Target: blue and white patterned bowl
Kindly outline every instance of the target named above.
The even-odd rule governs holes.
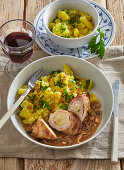
[[[90,50],[87,50],[87,48],[88,44],[81,46],[83,47],[77,48],[65,48],[54,43],[49,38],[44,27],[43,22],[43,15],[45,11],[47,6],[46,6],[39,12],[34,21],[34,25],[36,30],[37,37],[36,35],[36,40],[39,46],[46,52],[51,55],[69,55],[74,56],[80,58],[86,59],[91,58],[97,55],[94,54],[91,54]],[[104,44],[105,44],[105,48],[109,47],[109,46],[114,38],[115,32],[115,24],[113,18],[109,12],[104,8],[97,3],[92,1],[89,1],[96,9],[99,15],[99,26],[101,30],[105,35]]]

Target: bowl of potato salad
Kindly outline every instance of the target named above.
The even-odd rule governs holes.
[[[78,1],[73,0],[61,1],[63,0],[59,0],[49,4],[49,5],[46,10],[45,10],[43,19],[45,28],[47,33],[49,37],[53,42],[66,48],[77,48],[88,43],[90,40],[95,34],[99,24],[99,19],[98,14],[95,8],[88,2],[84,0],[76,0]]]
[[[25,98],[18,109],[14,113],[11,117],[12,122],[17,130],[26,138],[34,143],[44,147],[55,149],[67,149],[76,147],[88,142],[93,139],[101,132],[108,122],[110,118],[112,110],[113,104],[113,99],[112,90],[110,85],[108,81],[104,75],[97,67],[85,60],[66,55],[59,55],[55,56],[50,56],[37,60],[33,62],[27,66],[22,70],[20,72],[13,81],[9,90],[7,101],[7,106],[9,110],[13,104],[28,88],[27,84],[30,77],[38,70],[42,68],[47,73],[42,76],[36,83],[34,88],[29,93]]]

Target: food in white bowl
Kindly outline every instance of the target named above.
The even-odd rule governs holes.
[[[25,130],[21,119],[17,114],[18,111],[12,115],[11,119],[14,125],[21,134],[28,139],[33,142],[42,146],[50,148],[59,149],[63,149],[76,147],[81,145],[89,141],[97,136],[103,129],[106,125],[110,118],[112,109],[113,101],[112,91],[109,83],[105,77],[100,70],[95,67],[95,66],[84,60],[76,58],[69,56],[53,56],[51,57],[47,57],[36,61],[32,63],[20,72],[14,80],[10,88],[8,95],[7,104],[9,110],[15,100],[16,95],[19,88],[26,84],[30,76],[36,71],[41,68],[44,68],[49,73],[54,70],[59,70],[57,69],[63,70],[63,64],[67,63],[66,64],[70,66],[74,73],[74,76],[83,78],[86,80],[92,80],[94,83],[91,93],[96,94],[96,101],[100,100],[101,106],[99,114],[97,111],[98,117],[95,117],[95,121],[99,126],[96,127],[96,132],[94,133],[83,141],[79,141],[78,143],[69,142],[68,138],[68,145],[64,139],[62,145],[58,145],[54,143],[50,143],[49,139],[47,143],[45,139],[36,140],[36,138],[40,138],[42,136],[40,132],[42,132],[41,127],[43,124],[42,119],[38,120],[36,124],[34,124],[32,133],[35,137],[35,138],[31,137]],[[63,103],[61,101],[61,106],[65,101],[65,104],[69,104],[67,111],[62,108],[54,108],[53,112],[46,112],[46,114],[49,114],[49,119],[47,120],[44,119],[49,126],[52,130],[49,131],[50,135],[49,138],[52,134],[53,141],[56,141],[56,138],[60,133],[65,135],[68,137],[77,135],[78,136],[80,132],[88,113],[88,115],[94,125],[93,114],[88,112],[92,110],[94,105],[90,105],[90,110],[89,109],[89,101],[94,98],[94,94],[90,100],[87,91],[84,95],[84,91],[79,90],[79,94],[74,97],[68,102],[63,100]],[[80,103],[83,107],[83,112],[75,109],[75,104],[80,105]],[[61,82],[57,80],[58,84],[63,86],[61,91],[65,85],[66,88],[66,82]],[[77,86],[72,80],[72,86]],[[44,108],[48,107],[50,103],[46,105]],[[43,88],[48,85],[45,84],[45,86],[40,86]],[[48,129],[47,125],[42,127],[44,127]],[[62,121],[58,121],[60,117]],[[49,91],[49,88],[44,88]],[[60,76],[58,73],[58,80]],[[57,89],[61,87],[56,86]],[[44,100],[42,96],[41,100]],[[41,114],[45,115],[45,112]],[[44,93],[45,91],[39,92]],[[48,96],[43,95],[47,98]],[[43,78],[44,80],[47,78]],[[48,100],[44,103],[48,102]],[[71,130],[74,128],[75,130]],[[78,82],[77,85],[78,87]],[[60,102],[59,105],[60,107]],[[99,115],[100,112],[100,116]]]
[[[82,11],[74,10],[59,10],[57,15],[49,25],[49,30],[50,28],[51,32],[61,37],[68,38],[78,38],[83,37],[89,34],[93,31],[94,27],[92,21],[92,16],[91,16],[87,13]]]
[[[84,78],[76,77],[71,69],[68,65],[64,64],[64,68],[62,71],[58,70],[54,70],[46,76],[41,77],[41,79],[36,82],[34,89],[27,96],[21,105],[21,110],[19,114],[18,114],[22,121],[24,128],[29,135],[39,142],[44,143],[49,145],[60,146],[67,146],[77,144],[82,142],[91,137],[96,131],[101,122],[102,114],[101,105],[99,100],[94,93],[90,93],[91,90],[94,83],[90,80],[85,80]],[[18,92],[19,96],[23,94],[28,88],[27,86],[22,86],[24,87],[19,88]],[[46,128],[44,121],[49,125]],[[47,128],[49,126],[52,128]],[[42,123],[42,119],[44,120]]]
[[[47,9],[45,10],[43,19],[45,28],[48,35],[51,40],[57,44],[62,46],[66,48],[77,48],[83,46],[83,45],[88,43],[95,34],[97,30],[99,23],[99,19],[98,14],[95,8],[88,2],[84,0],[80,0],[74,1],[76,0],[69,0],[65,1],[58,0],[48,5]],[[75,26],[76,28],[72,31],[76,32],[72,35],[75,35],[75,39],[74,36],[71,36],[71,38],[67,38],[67,35],[64,36],[58,33],[58,35],[56,35],[57,33],[56,34],[57,30],[53,31],[53,27],[50,23],[53,23],[53,20],[56,18],[59,11],[61,11],[63,12],[68,10],[69,11],[76,12],[74,11],[82,12],[82,18],[80,18],[80,23],[81,21],[83,26],[84,24],[84,28],[82,32],[81,34],[81,32],[78,25],[79,19],[77,20],[75,17]],[[86,22],[83,21],[85,20],[89,22],[86,17],[86,15],[88,16],[91,21],[91,19],[92,17],[92,23],[93,27],[88,29],[87,30]],[[61,22],[57,21],[55,22],[60,22],[57,24],[61,24]],[[67,14],[69,18],[71,17]],[[66,27],[68,26],[66,23]],[[51,29],[49,26],[51,25]],[[62,19],[60,16],[61,20],[62,20],[63,16]],[[70,21],[70,18],[69,20],[66,21]],[[58,32],[60,32],[59,29]],[[71,19],[72,20],[73,16]],[[91,18],[90,17],[91,15]],[[65,32],[66,34],[66,31]]]

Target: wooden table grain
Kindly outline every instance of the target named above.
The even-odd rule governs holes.
[[[118,163],[114,164],[111,163],[111,160],[83,160],[79,159],[61,160],[46,160],[38,159],[40,160],[35,159],[5,158],[0,158],[0,170],[124,170],[124,160],[119,160]],[[12,19],[19,18],[25,19],[33,23],[35,17],[40,10],[46,5],[55,0],[0,0],[0,25],[1,25],[5,22]],[[100,4],[109,11],[114,18],[114,19],[116,26],[116,32],[115,37],[111,45],[124,45],[124,0],[95,0],[96,2]],[[42,50],[36,45],[35,46],[35,50],[38,49]]]

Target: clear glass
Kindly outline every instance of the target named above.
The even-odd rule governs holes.
[[[10,77],[14,78],[20,70],[26,66],[26,65],[30,63],[29,57],[30,58],[33,52],[33,46],[35,41],[36,33],[34,26],[29,22],[21,19],[13,19],[15,20],[11,20],[3,24],[0,28],[0,41],[2,48],[4,52],[10,59],[8,63],[7,63],[5,67],[6,71]],[[26,43],[27,44],[23,43],[23,37],[19,38],[21,39],[21,45],[13,46],[9,45],[5,43],[6,37],[8,37],[10,34],[13,35],[13,39],[16,32],[16,34],[18,33],[22,35],[24,32],[24,35],[28,35],[29,39],[30,37],[30,42]]]

